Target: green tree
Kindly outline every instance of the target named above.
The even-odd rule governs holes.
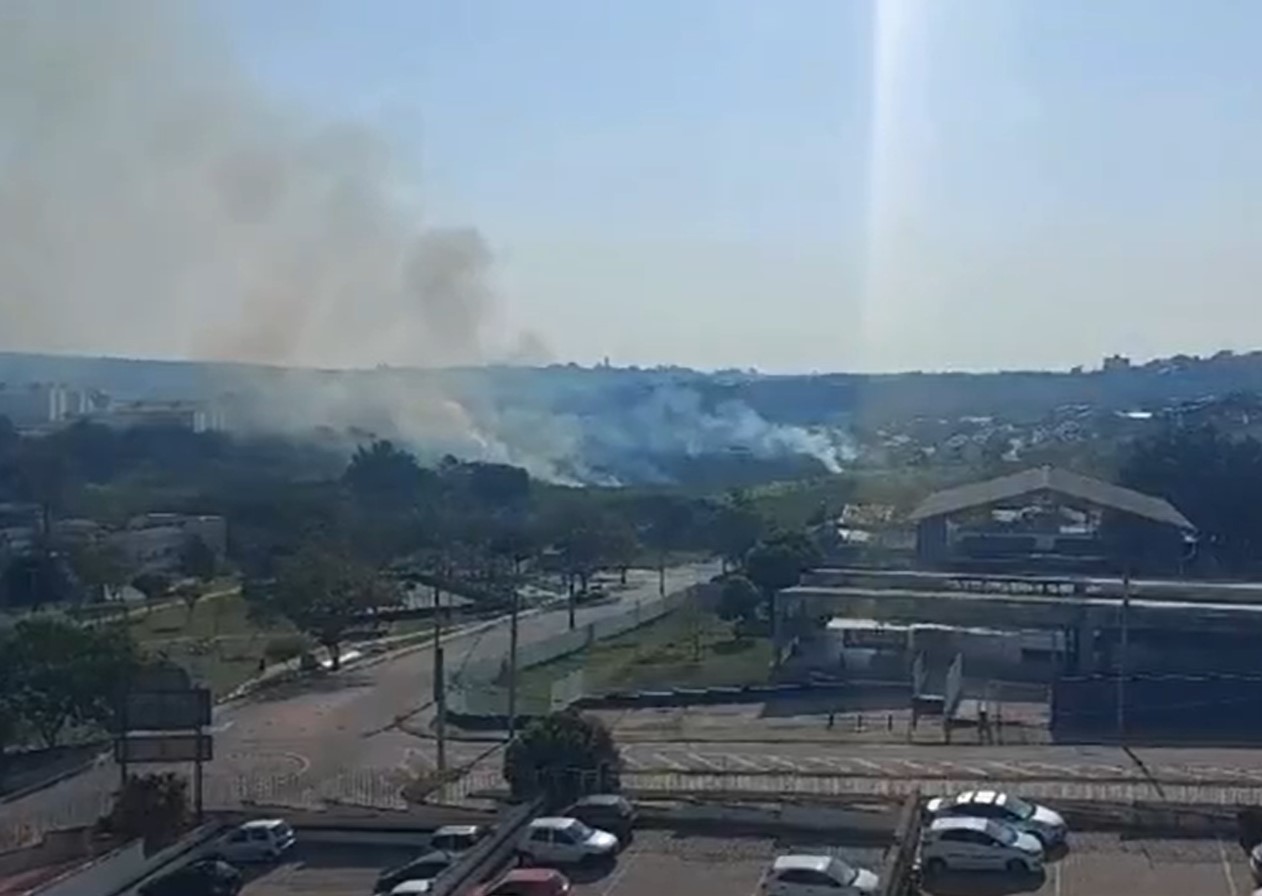
[[[720,556],[725,567],[741,567],[748,553],[766,533],[767,523],[745,492],[736,492],[716,508],[711,526],[711,538],[713,547]]]
[[[179,559],[180,571],[186,576],[204,581],[208,581],[214,577],[217,571],[218,559],[214,551],[201,536],[194,534],[187,538],[181,547]]]
[[[171,592],[172,586],[171,577],[164,573],[152,571],[142,573],[133,578],[131,585],[143,595],[147,607],[151,607],[153,603],[166,596]]]
[[[115,793],[113,805],[109,814],[101,820],[101,827],[110,834],[125,840],[143,839],[146,851],[151,852],[176,841],[192,822],[187,782],[183,776],[169,772],[129,776],[120,790]]]
[[[559,806],[584,794],[617,791],[620,787],[621,759],[612,735],[601,720],[570,710],[564,710],[532,721],[505,752],[503,774],[513,796],[518,799],[530,799],[542,794],[552,806]]]
[[[718,607],[718,614],[721,619],[741,625],[749,626],[756,625],[759,609],[764,599],[758,588],[749,578],[739,575],[729,575],[723,582]]]
[[[390,440],[375,440],[370,445],[357,448],[342,478],[344,483],[356,497],[368,505],[386,509],[400,509],[413,505],[419,501],[434,474],[421,468],[412,454],[397,447]]]
[[[21,619],[13,628],[10,651],[13,673],[9,690],[17,716],[33,730],[46,747],[56,747],[69,724],[94,724],[108,727],[112,719],[117,696],[138,662],[137,650],[125,628],[106,626],[88,629],[61,618],[41,616]]]
[[[328,650],[333,668],[340,669],[341,647],[348,633],[360,624],[366,612],[398,603],[399,597],[395,586],[356,559],[342,546],[329,542],[307,544],[299,553],[280,564],[276,582],[263,596],[273,613],[283,617]]]
[[[105,542],[97,542],[74,545],[68,552],[69,563],[82,584],[92,592],[92,599],[97,602],[109,599],[113,590],[121,587],[127,583],[128,575],[125,556],[117,548]]]
[[[801,533],[789,533],[759,544],[748,553],[745,562],[745,575],[763,592],[767,618],[772,621],[773,630],[776,624],[775,597],[778,591],[798,584],[803,573],[819,562],[819,554],[813,543]]]

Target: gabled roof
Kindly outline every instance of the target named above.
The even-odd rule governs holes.
[[[1193,524],[1168,501],[1096,479],[1048,466],[1043,466],[996,478],[940,491],[931,495],[912,511],[909,519],[916,521],[947,515],[971,508],[981,507],[1040,491],[1049,491],[1181,529],[1194,530]]]

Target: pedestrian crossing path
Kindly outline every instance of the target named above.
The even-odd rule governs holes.
[[[1262,786],[1262,768],[1201,765],[1162,765],[1143,767],[1133,763],[1110,763],[1083,761],[1046,762],[1019,758],[991,759],[971,757],[963,758],[859,756],[836,752],[812,754],[775,752],[774,747],[765,751],[679,748],[648,744],[630,744],[623,747],[624,768],[631,772],[712,772],[718,774],[761,774],[790,773],[809,776],[933,779],[949,779],[965,781],[1151,781],[1192,784],[1214,783]]]

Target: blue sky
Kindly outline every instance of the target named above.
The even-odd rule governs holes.
[[[323,118],[369,121],[384,131],[418,173],[431,222],[475,225],[496,248],[496,278],[508,318],[539,331],[559,359],[759,367],[772,370],[1039,367],[1091,363],[1116,350],[1137,356],[1258,346],[1262,339],[1257,297],[1262,278],[1262,179],[1256,153],[1262,142],[1262,5],[1248,0],[882,0],[701,0],[234,0],[222,7],[236,52],[268,92]]]

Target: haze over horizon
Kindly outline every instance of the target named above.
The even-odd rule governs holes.
[[[462,2],[231,0],[222,4],[15,0],[3,7],[0,74],[0,349],[361,367],[516,360],[798,371],[1063,369],[1118,352],[1137,358],[1262,346],[1262,316],[1249,313],[1262,262],[1251,241],[1262,234],[1262,178],[1249,152],[1262,134],[1261,62],[1253,52],[1262,6],[1228,0],[1192,7],[1123,0],[978,0],[946,9],[930,0],[782,0]]]

